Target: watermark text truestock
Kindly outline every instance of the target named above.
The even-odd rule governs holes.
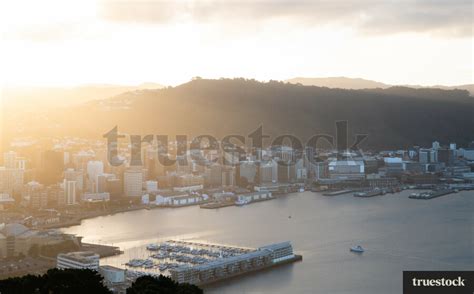
[[[206,160],[202,155],[203,151],[222,151],[222,154],[230,154],[232,158],[237,159],[246,154],[245,148],[254,152],[258,152],[264,149],[264,140],[271,137],[264,134],[263,126],[260,126],[246,136],[235,134],[226,135],[220,141],[212,135],[207,134],[195,136],[192,140],[188,141],[188,135],[176,135],[176,156],[182,156],[184,162],[180,162],[181,166],[187,164],[186,154],[190,151],[191,158],[198,164],[203,164]],[[366,134],[356,134],[352,144],[349,148],[348,128],[348,121],[335,121],[335,136],[328,134],[315,134],[308,139],[305,144],[296,136],[289,134],[278,135],[273,139],[268,147],[274,149],[284,146],[290,147],[296,151],[290,160],[280,161],[277,164],[290,165],[294,164],[305,155],[310,150],[316,150],[318,145],[322,143],[331,148],[337,150],[340,154],[350,151],[360,150],[359,145],[369,136]],[[172,159],[168,152],[169,136],[165,135],[155,135],[149,134],[144,136],[138,135],[130,135],[129,142],[131,147],[130,156],[130,166],[142,166],[142,147],[146,144],[157,146],[157,157],[161,165],[166,166],[171,166],[176,164],[177,159]],[[107,161],[113,166],[121,166],[125,161],[119,155],[119,140],[126,137],[120,134],[117,125],[103,136],[107,141]],[[235,160],[229,160],[227,156],[222,156],[222,164],[227,165],[236,165]],[[307,156],[308,160],[313,163],[316,162],[314,156]],[[220,158],[214,158],[213,161],[217,162]]]

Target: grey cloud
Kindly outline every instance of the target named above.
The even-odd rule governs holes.
[[[184,20],[191,20],[207,23],[215,22],[220,25],[233,24],[239,24],[243,26],[251,26],[274,19],[288,19],[294,24],[301,23],[305,25],[314,26],[329,24],[338,24],[343,26],[352,27],[363,33],[372,34],[388,34],[404,32],[426,32],[451,36],[472,36],[473,22],[473,3],[469,0],[404,0],[398,1],[350,0],[282,1],[152,1],[128,1],[106,0],[101,3],[101,16],[107,20],[117,22],[129,22],[159,24]]]

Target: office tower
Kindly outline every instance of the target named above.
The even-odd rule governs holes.
[[[47,207],[48,201],[48,195],[43,185],[37,182],[33,181],[24,185],[22,192],[22,203],[33,209],[38,209]]]
[[[124,193],[126,197],[141,197],[142,195],[143,177],[144,179],[142,170],[130,168],[131,169],[127,169],[124,173]]]
[[[69,181],[76,181],[76,189],[80,191],[83,191],[84,189],[84,176],[82,171],[77,171],[71,168],[69,169],[67,169],[64,173],[64,179],[68,180]]]
[[[432,144],[432,149],[436,150],[440,148],[440,143],[436,141],[435,140]]]
[[[438,161],[438,151],[439,147],[438,149],[432,149],[430,152],[430,163],[437,163]]]
[[[24,180],[24,170],[19,169],[11,168],[0,167],[0,193],[7,193],[13,195],[14,192],[20,192],[22,188]]]
[[[89,161],[87,164],[87,174],[89,186],[88,185],[89,191],[96,193],[98,190],[98,176],[104,173],[104,167],[103,162],[99,161]]]
[[[450,145],[449,149],[452,150],[456,150],[457,148],[457,144],[455,143],[450,143]]]
[[[76,204],[76,186],[77,182],[75,181],[64,180],[64,192],[65,204],[68,205],[72,205]]]
[[[430,157],[431,159],[430,153],[432,152],[428,149],[421,149],[418,151],[419,157],[419,162],[425,164],[430,163]]]
[[[107,191],[110,195],[111,200],[116,200],[122,196],[123,192],[123,187],[122,182],[120,179],[112,178],[108,178],[107,181],[106,186],[107,184]]]

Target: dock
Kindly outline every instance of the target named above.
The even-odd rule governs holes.
[[[221,281],[238,276],[244,275],[282,265],[302,260],[302,255],[294,254],[292,244],[288,241],[279,243],[267,245],[251,250],[240,250],[238,254],[234,254],[228,257],[214,259],[202,264],[194,265],[183,264],[170,270],[171,278],[175,281],[181,283],[187,283],[194,284],[199,286],[206,285]]]
[[[352,190],[337,190],[339,191],[326,192],[321,195],[326,196],[335,196],[339,195],[348,194],[354,191]]]
[[[220,202],[212,202],[200,205],[200,208],[207,209],[214,209],[231,206],[235,206],[235,201],[222,201]]]
[[[436,198],[454,193],[455,193],[455,191],[451,189],[442,189],[444,190],[433,191],[421,193],[413,193],[408,197],[411,199],[416,199],[427,200]]]
[[[360,192],[354,193],[353,196],[356,197],[371,197],[383,195],[386,193],[382,190],[373,190],[375,191]]]

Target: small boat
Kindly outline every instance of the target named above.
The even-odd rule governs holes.
[[[364,249],[359,245],[355,246],[354,246],[350,248],[350,250],[351,252],[362,253],[364,252]]]
[[[160,246],[157,244],[148,244],[146,247],[146,249],[152,251],[156,251],[160,249]]]
[[[235,205],[238,206],[242,206],[246,205],[250,203],[250,201],[246,199],[240,199],[236,201],[235,200]]]

